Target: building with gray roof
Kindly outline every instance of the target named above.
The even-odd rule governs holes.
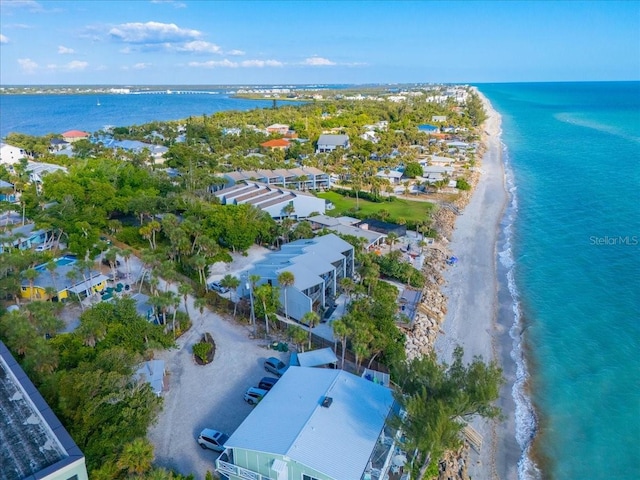
[[[283,271],[291,272],[294,276],[294,284],[286,289],[286,309],[285,305],[285,289],[280,287],[280,303],[288,315],[295,320],[301,320],[306,312],[314,311],[320,314],[333,304],[339,282],[342,278],[354,276],[354,247],[334,234],[331,234],[311,239],[303,239],[282,245],[280,250],[269,254],[262,260],[254,264],[253,268],[242,274],[240,295],[249,296],[251,287],[248,280],[252,274],[260,277],[257,285],[266,283],[279,288],[278,277]]]
[[[225,205],[250,204],[270,214],[271,218],[278,219],[288,217],[300,219],[308,217],[312,213],[325,213],[326,201],[308,193],[260,183],[248,180],[246,183],[238,184],[217,191],[213,194]],[[288,206],[293,207],[291,211],[287,211]]]
[[[291,366],[225,443],[226,449],[216,461],[216,470],[231,480],[247,479],[274,480],[297,479],[348,480],[383,479],[388,471],[394,451],[393,444],[384,446],[386,421],[392,413],[394,401],[391,389],[341,370],[310,368]]]
[[[83,454],[4,344],[0,340],[0,419],[0,480],[87,480],[88,478]]]
[[[229,185],[233,185],[245,181],[256,181],[264,184],[299,190],[315,190],[323,188],[326,189],[331,187],[330,175],[314,167],[299,167],[290,169],[260,170],[248,170],[229,172],[222,174]]]
[[[340,134],[321,134],[317,142],[316,149],[316,153],[329,153],[339,148],[347,150],[350,146],[350,144],[348,135]]]

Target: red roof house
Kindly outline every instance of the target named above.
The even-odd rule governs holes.
[[[62,136],[64,140],[71,143],[72,142],[79,140],[88,138],[90,135],[89,133],[77,130],[71,130],[66,132],[62,133]]]
[[[287,149],[290,145],[289,141],[285,139],[274,139],[261,143],[260,145],[264,148],[268,148],[273,150],[276,149],[283,150]]]

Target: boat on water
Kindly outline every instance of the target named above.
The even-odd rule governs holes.
[[[97,101],[97,106],[101,106],[99,99]]]

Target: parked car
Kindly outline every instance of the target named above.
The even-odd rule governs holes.
[[[107,258],[103,258],[102,260],[102,264],[106,266],[111,267],[111,265],[108,259]],[[116,267],[122,266],[120,261],[116,259],[115,261]]]
[[[282,361],[275,357],[269,357],[264,363],[264,367],[266,371],[275,375],[279,377],[283,375],[286,370],[287,370],[288,366],[283,363]]]
[[[278,378],[268,377],[263,377],[260,381],[257,388],[269,391],[276,383],[278,380]]]
[[[262,389],[254,387],[250,387],[244,394],[244,400],[251,405],[257,404],[269,391]]]
[[[200,434],[197,439],[198,444],[204,449],[209,449],[214,450],[220,452],[224,450],[224,443],[228,440],[229,436],[219,431],[213,429],[205,428]]]
[[[42,252],[50,250],[53,248],[53,244],[49,243],[50,244],[43,244],[36,247],[35,250],[37,252]]]
[[[207,285],[209,289],[223,294],[228,292],[229,290],[228,288],[221,285],[217,282],[212,282]]]

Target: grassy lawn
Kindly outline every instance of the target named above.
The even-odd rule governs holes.
[[[329,192],[318,193],[318,197],[331,201],[335,205],[335,210],[327,211],[327,215],[333,216],[348,215],[353,216],[356,212],[358,217],[368,217],[373,216],[381,210],[387,210],[390,214],[388,221],[394,222],[401,218],[411,223],[415,222],[422,221],[433,211],[434,207],[433,203],[412,201],[396,198],[393,202],[384,201],[386,202],[377,203],[361,199],[359,201],[359,210],[356,211],[356,198],[346,197],[334,192]]]

